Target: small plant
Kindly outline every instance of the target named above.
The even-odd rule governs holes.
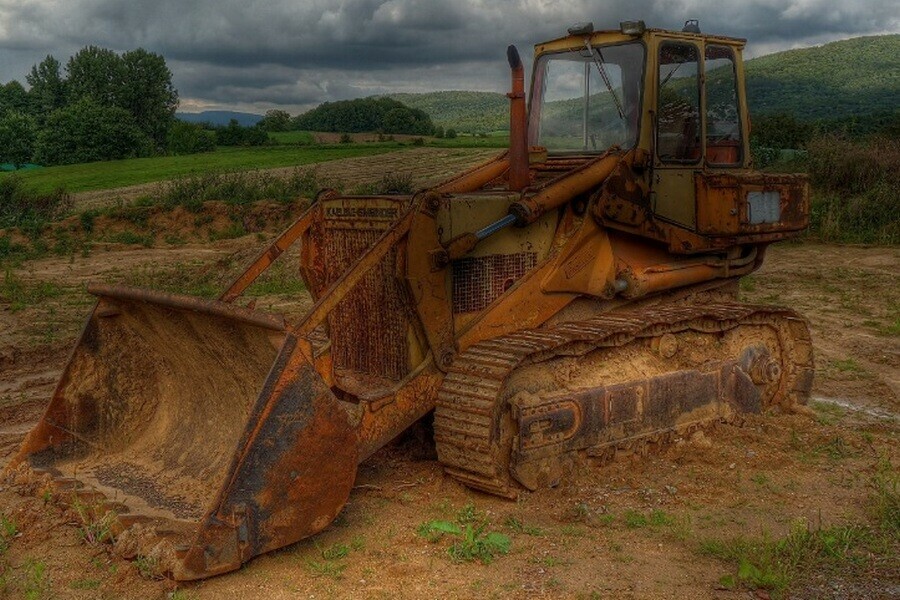
[[[156,557],[143,555],[138,555],[135,560],[135,564],[141,577],[148,579],[159,579],[163,578],[158,574],[158,560]]]
[[[900,475],[887,459],[882,459],[878,464],[876,473],[872,481],[872,492],[870,500],[870,506],[875,521],[880,530],[897,539],[900,535]]]
[[[69,588],[76,590],[90,590],[99,588],[101,584],[100,580],[90,579],[77,579],[69,583]]]
[[[508,536],[495,532],[486,532],[487,521],[483,514],[476,510],[473,504],[467,504],[457,513],[456,522],[442,521],[432,521],[421,524],[418,529],[418,534],[435,543],[447,535],[452,536],[456,540],[448,549],[448,554],[454,562],[472,562],[477,560],[486,565],[491,563],[497,555],[503,555],[508,554],[511,542]]]
[[[341,579],[343,572],[346,568],[346,565],[332,561],[306,561],[306,565],[314,577],[329,577],[333,579]]]
[[[325,549],[321,553],[323,558],[327,560],[337,560],[346,557],[350,551],[350,547],[345,544],[335,544]]]
[[[343,144],[348,144],[352,142],[352,137],[347,133],[342,133],[340,137],[339,142]]]
[[[24,581],[25,600],[37,600],[46,596],[50,589],[50,583],[47,577],[47,572],[46,564],[42,561],[32,559],[27,561],[24,566],[25,582]]]
[[[538,527],[524,524],[518,519],[512,516],[508,516],[504,521],[504,526],[516,533],[518,533],[536,537],[540,537],[544,535],[544,531]]]
[[[116,514],[111,511],[106,511],[98,519],[97,510],[91,508],[76,500],[72,505],[82,523],[78,530],[79,535],[84,542],[90,545],[95,545],[110,542],[114,542],[114,536],[112,532],[112,526],[116,518]]]
[[[0,556],[2,556],[8,549],[12,539],[14,538],[17,533],[17,528],[14,522],[3,514],[0,514]]]

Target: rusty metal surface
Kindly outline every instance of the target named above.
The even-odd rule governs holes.
[[[510,190],[521,191],[530,184],[530,177],[527,134],[524,66],[515,46],[508,46],[507,55],[511,72],[511,91],[507,94],[510,101],[510,138],[508,186]]]
[[[334,368],[353,370],[398,381],[410,371],[407,335],[410,325],[408,305],[401,283],[397,280],[398,260],[397,244],[408,234],[411,216],[396,220],[407,200],[389,199],[376,204],[365,200],[336,198],[325,203],[311,229],[308,245],[312,251],[304,260],[304,273],[317,273],[313,281],[318,302],[295,329],[303,337],[327,320]]]
[[[283,316],[258,311],[215,300],[207,300],[189,295],[170,293],[129,286],[89,283],[86,290],[93,295],[107,299],[145,302],[174,309],[209,314],[277,331],[282,331],[286,328]],[[106,306],[104,310],[111,316],[115,313],[115,306]]]
[[[92,511],[115,513],[113,526],[126,555],[159,553],[159,571],[180,580],[197,579],[233,570],[250,558],[320,531],[336,516],[349,495],[358,462],[358,444],[347,410],[333,395],[293,335],[215,312],[184,309],[181,301],[163,296],[161,304],[149,302],[147,294],[128,294],[123,292],[101,297],[86,326],[52,400],[39,424],[31,431],[8,469],[17,477],[40,478],[67,498],[88,502]]]
[[[770,327],[779,338],[783,374],[776,392],[762,399],[762,407],[778,405],[788,408],[807,400],[812,384],[812,347],[806,321],[791,310],[726,303],[726,305],[656,307],[637,312],[615,312],[586,321],[515,333],[473,345],[457,359],[440,388],[435,416],[435,435],[439,458],[449,474],[471,487],[506,497],[515,497],[519,485],[546,483],[548,474],[556,474],[561,463],[571,457],[572,447],[566,448],[567,440],[576,438],[576,430],[585,436],[575,445],[601,455],[623,444],[643,443],[696,423],[678,422],[676,409],[691,409],[718,396],[714,391],[724,385],[740,411],[758,410],[760,400],[742,384],[747,382],[746,371],[735,380],[730,375],[721,383],[722,371],[709,374],[668,374],[654,381],[636,381],[620,387],[586,392],[589,397],[602,395],[599,409],[603,416],[590,418],[593,423],[582,428],[588,408],[568,399],[559,400],[557,424],[539,425],[534,435],[550,444],[537,445],[543,454],[530,458],[525,427],[541,420],[533,412],[515,413],[508,399],[516,393],[505,388],[507,380],[520,366],[545,362],[560,356],[581,356],[599,348],[620,348],[641,340],[690,329],[702,332],[720,332],[751,325]],[[608,426],[633,420],[646,411],[650,426],[638,431],[595,428],[604,423]],[[688,379],[694,380],[687,388],[706,397],[683,396],[678,385]],[[637,400],[641,393],[656,401],[649,410],[644,410],[644,399]],[[717,418],[720,412],[714,410],[700,419]],[[510,418],[519,418],[520,428],[509,426]],[[559,440],[546,437],[563,432]]]

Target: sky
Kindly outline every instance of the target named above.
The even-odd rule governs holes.
[[[15,79],[23,83],[30,68],[50,53],[63,63],[83,46],[95,45],[121,52],[141,47],[165,57],[180,95],[180,110],[186,112],[221,109],[262,113],[275,107],[296,114],[324,102],[386,93],[455,90],[505,91],[509,84],[504,48],[515,43],[525,58],[535,43],[562,36],[572,23],[591,20],[597,29],[615,29],[620,21],[642,19],[651,27],[680,29],[686,19],[699,18],[702,31],[748,39],[746,58],[858,36],[900,32],[900,0],[259,0],[0,0],[0,84]]]

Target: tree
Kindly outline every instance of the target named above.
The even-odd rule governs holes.
[[[33,66],[30,73],[26,76],[26,80],[30,87],[29,93],[35,112],[36,117],[40,123],[53,111],[63,107],[66,102],[66,81],[62,78],[60,62],[49,54],[45,59],[38,64]]]
[[[13,80],[4,85],[0,85],[0,115],[10,111],[15,111],[25,113],[29,113],[31,108],[28,94],[22,84],[17,81]]]
[[[126,75],[124,60],[112,50],[100,48],[95,46],[86,46],[70,58],[67,64],[66,69],[68,76],[67,81],[73,102],[88,98],[103,106],[122,106],[122,101],[121,95]]]
[[[178,105],[178,94],[172,83],[172,73],[168,68],[164,58],[160,55],[139,48],[123,54],[121,58],[123,66],[124,77],[118,95],[118,105],[130,112],[138,126],[159,148],[163,148]]]
[[[9,111],[0,118],[0,163],[10,163],[17,169],[31,160],[34,153],[36,130],[35,122],[31,117],[21,112]]]
[[[291,116],[286,111],[275,109],[273,109],[266,112],[265,117],[257,125],[266,131],[273,132],[288,131],[291,126]]]
[[[47,119],[45,127],[38,135],[35,159],[43,164],[68,164],[128,158],[146,155],[150,150],[151,142],[136,125],[130,113],[124,109],[116,106],[105,106],[90,98],[86,97],[52,113]]]

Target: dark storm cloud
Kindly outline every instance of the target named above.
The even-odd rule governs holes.
[[[262,109],[278,106],[295,111],[319,102],[393,91],[422,91],[434,89],[504,89],[505,83],[504,49],[511,42],[524,49],[534,42],[563,35],[568,24],[590,19],[599,27],[616,27],[620,20],[642,18],[651,26],[678,28],[686,18],[699,18],[704,30],[748,38],[751,55],[869,33],[896,32],[900,27],[895,0],[872,0],[838,3],[833,0],[607,0],[364,0],[324,1],[162,0],[138,3],[119,0],[0,0],[0,81],[23,77],[31,65],[50,52],[63,61],[83,45],[94,44],[122,51],[140,46],[163,54],[170,65],[185,108],[214,106]]]

